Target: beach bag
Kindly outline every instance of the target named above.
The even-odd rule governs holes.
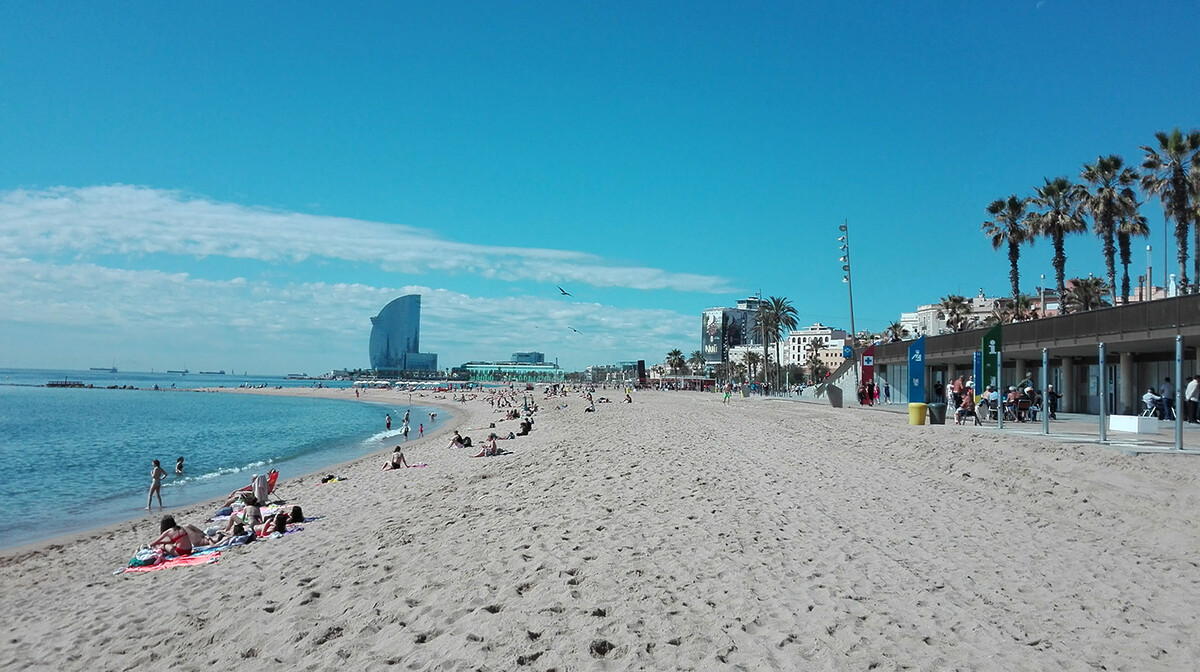
[[[154,549],[144,548],[138,550],[129,561],[129,567],[152,566],[163,562],[164,558],[164,552],[160,549]]]

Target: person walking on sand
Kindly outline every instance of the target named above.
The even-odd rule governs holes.
[[[158,459],[153,459],[152,482],[149,490],[148,499],[147,510],[151,510],[153,499],[157,496],[160,509],[164,507],[161,498],[161,483],[163,478],[167,475],[166,471],[162,468]]]
[[[386,430],[390,430],[391,426],[391,421],[390,414],[386,414],[388,415],[385,415],[385,426]]]

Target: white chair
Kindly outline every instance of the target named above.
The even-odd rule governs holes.
[[[1141,413],[1140,417],[1159,417],[1159,408],[1157,404],[1144,404],[1145,407],[1143,412]]]

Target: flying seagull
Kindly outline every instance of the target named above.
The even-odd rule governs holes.
[[[559,290],[561,294],[561,295],[572,296],[572,295],[560,286],[556,286]]]
[[[573,332],[582,334],[580,333],[583,333],[573,327],[569,326],[569,327]]]

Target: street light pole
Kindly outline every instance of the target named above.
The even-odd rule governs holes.
[[[857,333],[855,328],[850,258],[850,248],[848,238],[848,220],[844,220],[843,224],[838,229],[843,233],[838,239],[842,244],[840,248],[844,253],[841,259],[843,263],[842,269],[845,273],[843,280],[847,285],[848,289],[851,333],[851,343],[855,381],[854,387],[856,392],[859,385],[859,363],[856,339]]]

